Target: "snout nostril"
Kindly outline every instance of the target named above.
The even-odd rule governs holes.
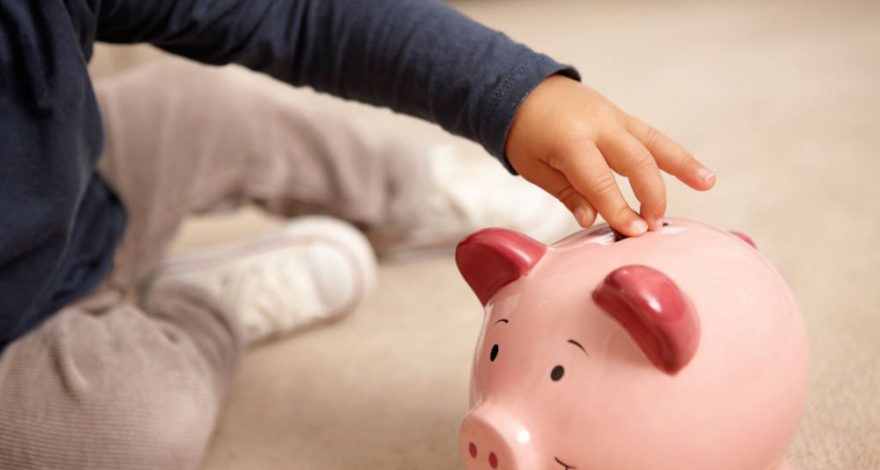
[[[495,453],[491,452],[489,455],[489,461],[490,467],[494,469],[498,467],[498,459]]]
[[[472,441],[471,443],[469,443],[468,449],[469,453],[472,458],[476,458],[478,453],[478,450],[476,446]]]

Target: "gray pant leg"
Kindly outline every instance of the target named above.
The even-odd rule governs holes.
[[[287,217],[315,213],[332,215],[354,223],[367,230],[404,232],[423,210],[430,182],[425,140],[415,138],[414,134],[348,117],[337,102],[264,79],[242,69],[208,67],[177,59],[166,59],[96,85],[97,93],[107,127],[107,150],[100,170],[120,195],[133,217],[124,243],[125,255],[117,260],[123,273],[142,278],[164,251],[179,224],[186,215],[233,207],[243,202],[257,203],[273,213]],[[132,281],[117,279],[117,284]]]
[[[38,328],[10,345],[0,356],[0,468],[20,470],[184,470],[198,467],[214,426],[220,404],[240,350],[237,332],[217,305],[199,291],[176,288],[156,296],[149,315],[131,304],[116,304],[100,312],[77,306],[64,309]]]

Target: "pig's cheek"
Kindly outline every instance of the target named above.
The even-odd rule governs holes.
[[[492,364],[489,360],[489,355],[486,349],[492,346],[486,344],[488,340],[484,338],[480,344],[480,349],[476,351],[475,360],[473,367],[473,378],[472,403],[484,400],[489,389],[489,378]]]
[[[488,394],[492,392],[497,385],[498,377],[498,365],[489,360],[489,354],[485,351],[480,351],[477,364],[475,366],[475,381],[479,400],[485,399]],[[485,345],[490,349],[492,345]]]
[[[477,353],[477,361],[474,366],[477,397],[477,401],[481,401],[491,397],[499,399],[510,394],[513,389],[518,388],[519,379],[518,374],[517,358],[512,351],[505,350],[505,345],[510,343],[509,337],[506,341],[500,338],[486,338],[481,348]]]

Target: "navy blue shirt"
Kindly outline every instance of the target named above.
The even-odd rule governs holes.
[[[431,0],[0,0],[0,263],[0,349],[40,323],[64,305],[92,290],[111,269],[114,250],[125,229],[125,211],[120,201],[95,170],[103,146],[102,123],[87,69],[94,42],[151,43],[170,52],[210,64],[238,63],[290,83],[381,106],[436,122],[450,132],[477,141],[504,162],[503,145],[514,114],[525,96],[548,75],[561,72],[577,79],[576,72],[464,17],[442,3]]]

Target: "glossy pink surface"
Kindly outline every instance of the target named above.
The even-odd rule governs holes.
[[[617,241],[606,225],[581,232],[542,250],[520,235],[494,229],[485,239],[480,232],[467,239],[470,249],[457,253],[458,264],[469,284],[485,299],[485,319],[475,355],[471,392],[472,409],[462,424],[461,453],[467,469],[575,470],[602,469],[663,469],[764,470],[784,466],[782,458],[804,409],[808,380],[808,347],[802,316],[785,282],[755,248],[736,235],[695,222],[674,219],[659,231]]]

